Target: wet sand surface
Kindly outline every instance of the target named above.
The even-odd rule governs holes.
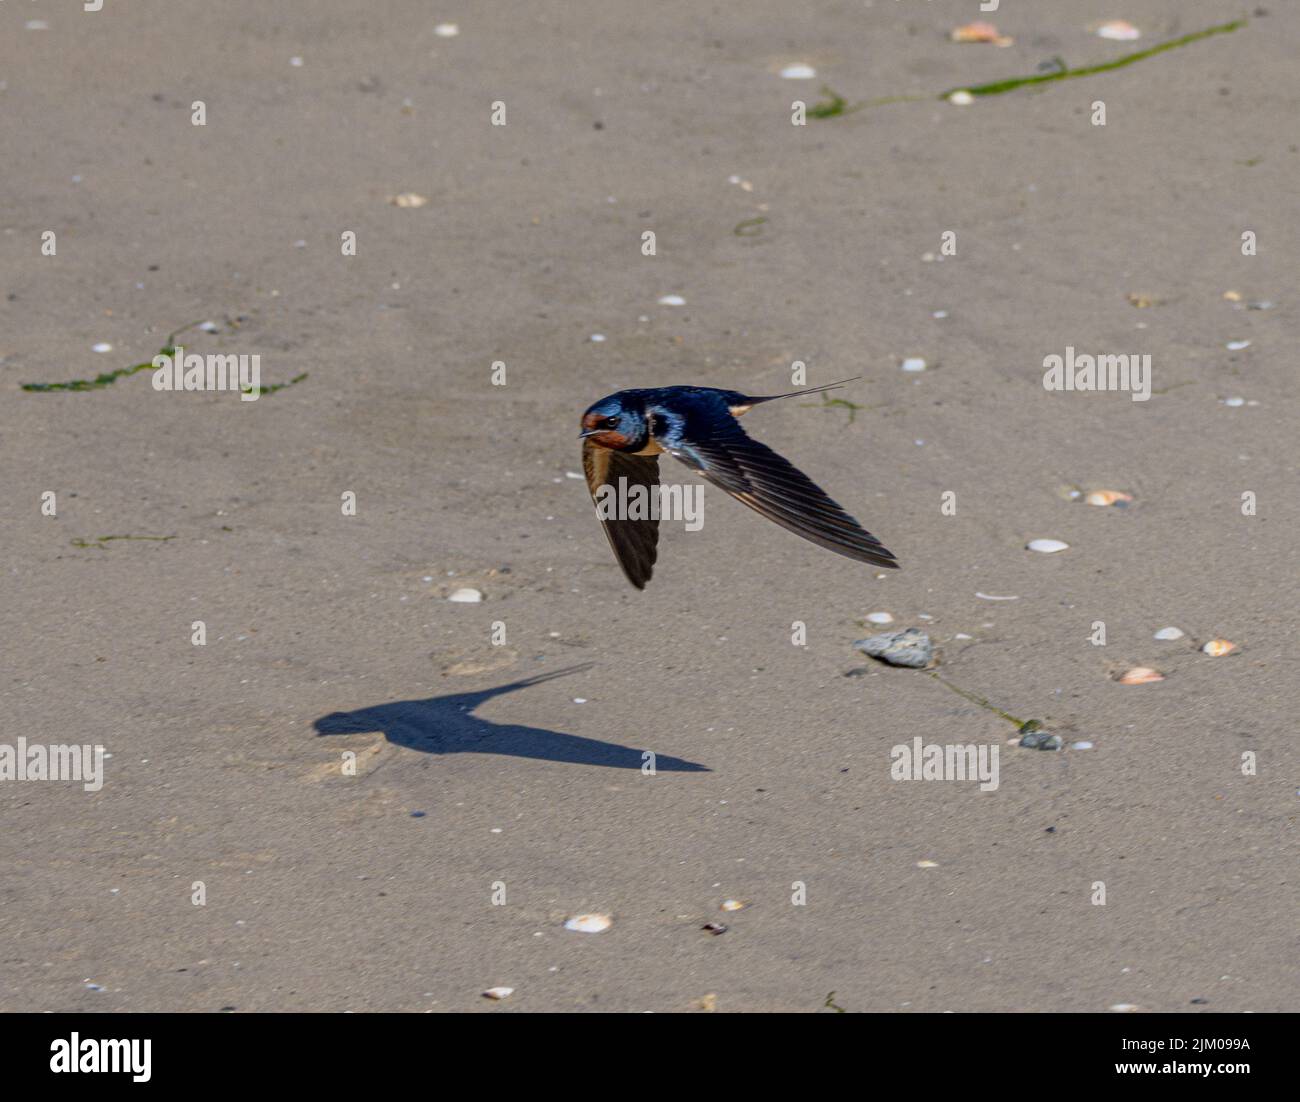
[[[1110,72],[951,105],[937,93],[1065,62],[1084,66],[1240,16],[1212,0],[1006,4],[992,18],[1014,46],[950,43],[949,30],[979,15],[968,3],[532,3],[115,4],[97,13],[51,3],[0,10],[0,468],[4,742],[103,744],[106,782],[0,782],[0,1009],[17,1010],[819,1011],[924,1011],[1295,1010],[1297,226],[1300,13],[1278,2],[1244,27]],[[813,385],[862,374],[834,403],[795,398],[753,411],[744,427],[807,472],[900,558],[890,575],[804,543],[707,486],[701,531],[665,522],[657,575],[642,594],[621,577],[593,515],[574,438],[582,409],[618,388],[692,382],[766,394],[786,390],[797,359]],[[196,353],[259,354],[266,395],[159,392],[146,371],[84,393],[23,391],[149,361],[175,329],[202,320],[177,340]],[[928,632],[950,685],[1062,737],[1062,751],[1020,749],[1015,724],[921,671],[882,666],[851,649],[878,610]],[[914,739],[1000,747],[1000,786],[891,779],[891,748]],[[1045,391],[1045,356],[1150,354],[1153,396]],[[791,125],[792,101],[825,102],[824,85],[852,105],[887,96],[934,95]],[[1123,16],[1143,31],[1136,44],[1098,39],[1093,24]],[[1128,507],[1092,507],[1069,495],[1101,488],[1133,495]],[[562,928],[583,912],[613,916],[599,935]],[[1165,679],[1123,686],[1116,676],[1141,665]],[[1026,550],[1039,537],[1070,545],[1055,555]],[[1214,659],[1199,647],[1219,637],[1238,649]],[[665,478],[700,481],[665,457]]]

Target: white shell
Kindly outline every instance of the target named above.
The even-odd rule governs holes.
[[[1025,546],[1030,550],[1042,553],[1056,553],[1066,549],[1070,546],[1063,541],[1052,539],[1033,539]]]
[[[918,357],[912,357],[902,360],[901,369],[905,372],[921,372],[926,370],[927,365],[925,359]]]
[[[1185,633],[1177,627],[1170,626],[1161,629],[1156,632],[1153,637],[1157,640],[1168,641],[1183,638]]]
[[[1201,648],[1202,652],[1213,657],[1218,657],[1226,655],[1236,650],[1236,645],[1230,641],[1223,639],[1216,639],[1208,642]]]
[[[788,79],[811,79],[816,77],[816,71],[812,66],[802,63],[794,63],[783,68],[780,73],[781,77]]]
[[[472,588],[462,588],[454,591],[448,598],[449,602],[462,603],[478,603],[482,601],[484,595],[479,591]]]
[[[1235,340],[1227,342],[1226,346],[1227,350],[1234,351],[1245,349],[1251,345],[1251,341],[1247,340]]]
[[[1141,33],[1139,29],[1124,20],[1114,20],[1105,23],[1098,27],[1096,33],[1098,37],[1119,41],[1130,41],[1137,40]]]
[[[916,867],[924,869],[939,867],[938,862],[924,858],[916,863]]]
[[[664,305],[680,306],[685,305],[685,298],[676,294],[667,294],[658,299],[659,304]]]
[[[434,32],[437,37],[456,37],[459,33],[459,28],[457,24],[451,23],[442,23],[434,26]]]
[[[972,93],[966,90],[959,90],[951,93],[948,97],[948,102],[955,105],[963,106],[973,104],[974,100]]]
[[[110,343],[104,342],[99,342],[94,345],[92,349],[94,352],[101,353],[106,353],[112,351],[113,347]]]
[[[894,622],[894,617],[890,612],[873,612],[866,615],[866,621],[877,624],[888,624]]]
[[[514,989],[510,987],[499,986],[490,988],[482,992],[483,997],[495,1000],[501,1000],[506,998],[513,994]]]
[[[564,924],[565,929],[578,932],[598,933],[607,930],[613,924],[610,916],[602,914],[582,914],[567,919]]]

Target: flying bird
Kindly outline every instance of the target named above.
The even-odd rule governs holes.
[[[825,391],[843,385],[836,383],[778,395],[754,396],[710,387],[682,386],[618,391],[590,406],[581,419],[584,473],[594,502],[603,487],[617,487],[623,478],[628,488],[643,487],[646,494],[658,494],[659,481],[658,455],[666,452],[761,515],[821,547],[859,561],[890,568],[899,566],[891,552],[806,476],[778,454],[748,435],[737,420],[753,406],[782,398]],[[628,519],[602,514],[602,524],[617,561],[632,585],[642,590],[651,577],[657,556],[658,519]]]

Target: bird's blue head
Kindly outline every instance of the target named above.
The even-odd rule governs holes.
[[[649,442],[649,426],[643,404],[630,399],[624,392],[605,398],[591,406],[582,416],[580,437],[596,445],[613,450],[634,452],[639,451]]]

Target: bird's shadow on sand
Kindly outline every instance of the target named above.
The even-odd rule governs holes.
[[[312,726],[319,736],[381,731],[391,743],[419,751],[436,754],[467,753],[495,754],[563,763],[627,769],[642,769],[644,750],[561,732],[523,725],[494,723],[472,715],[475,708],[491,698],[588,668],[589,664],[542,674],[484,690],[386,703],[347,712],[335,712],[317,719]],[[654,760],[655,771],[709,771],[704,765],[656,753]]]

